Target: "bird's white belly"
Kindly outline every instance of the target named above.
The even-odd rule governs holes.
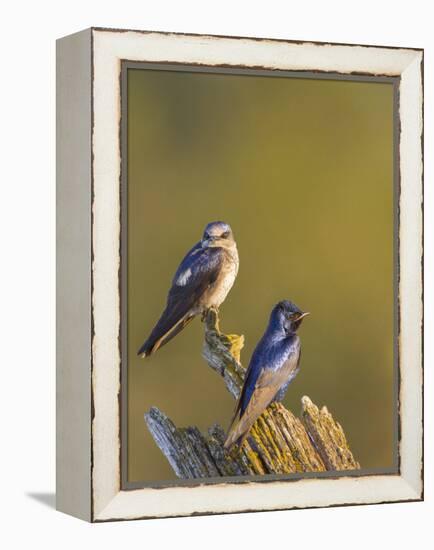
[[[213,289],[210,294],[211,305],[218,307],[223,303],[232,287],[234,283],[237,273],[235,267],[227,272],[223,274],[216,282]]]
[[[209,289],[204,300],[203,304],[205,308],[214,307],[219,307],[224,302],[235,281],[238,271],[238,254],[234,257],[231,257],[227,262],[225,266],[222,270],[214,284]]]

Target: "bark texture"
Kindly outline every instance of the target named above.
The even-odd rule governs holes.
[[[178,477],[184,479],[247,475],[282,474],[305,472],[352,470],[361,468],[351,452],[342,427],[333,418],[325,406],[320,409],[306,395],[302,399],[302,411],[299,419],[280,403],[272,403],[257,420],[240,449],[236,447],[229,453],[223,447],[226,432],[216,423],[203,433],[196,427],[178,428],[171,419],[156,407],[152,407],[145,415],[145,422],[156,443]],[[220,331],[218,313],[211,308],[204,317],[205,339],[203,349],[203,356],[209,366],[221,375],[228,391],[237,399],[243,383],[245,370],[240,361],[240,355],[244,342],[244,336],[224,334]]]

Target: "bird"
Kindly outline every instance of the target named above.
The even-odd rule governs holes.
[[[173,278],[171,287],[168,294],[166,306],[161,316],[148,337],[138,351],[138,356],[147,357],[154,353],[180,332],[196,315],[203,314],[210,308],[218,309],[224,301],[235,281],[239,266],[239,259],[236,242],[231,227],[223,221],[216,221],[207,224],[200,241],[193,246],[183,259]]]
[[[297,331],[301,324],[303,319],[310,312],[302,312],[292,301],[282,300],[273,307],[266,330],[256,347],[253,353],[248,367],[243,385],[228,432],[224,445],[225,449],[230,450],[236,443],[240,447],[257,419],[271,402],[283,400],[290,383],[298,373],[300,366],[301,344]]]

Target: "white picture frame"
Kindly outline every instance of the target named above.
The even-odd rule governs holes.
[[[92,28],[59,40],[57,44],[57,449],[57,506],[59,510],[92,522],[193,515],[421,500],[423,496],[423,367],[422,344],[423,316],[423,50],[417,49],[194,35]],[[399,274],[399,468],[397,474],[329,477],[235,483],[200,483],[160,488],[121,489],[120,330],[120,215],[121,155],[120,132],[121,104],[121,65],[123,60],[136,62],[186,64],[208,67],[251,67],[263,70],[309,72],[341,76],[384,76],[399,79],[399,217],[398,222]]]

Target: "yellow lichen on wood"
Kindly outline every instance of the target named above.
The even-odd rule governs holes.
[[[359,469],[360,465],[354,458],[347,441],[343,430],[339,423],[336,422],[325,406],[321,410],[311,401],[309,397],[305,396],[302,399],[302,417],[303,423],[308,431],[325,465],[328,470],[346,470]]]

